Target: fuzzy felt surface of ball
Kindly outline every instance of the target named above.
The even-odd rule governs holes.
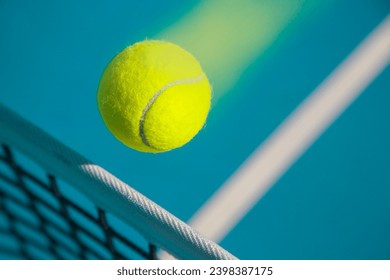
[[[114,57],[105,70],[100,81],[97,97],[99,110],[105,124],[112,134],[125,145],[139,151],[157,153],[171,150],[182,146],[191,140],[202,128],[206,120],[210,108],[211,98],[211,87],[208,80],[199,63],[191,54],[182,48],[170,42],[155,40],[146,40],[128,47]]]

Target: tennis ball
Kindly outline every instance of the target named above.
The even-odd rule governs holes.
[[[105,124],[115,137],[124,144],[139,151],[157,153],[175,149],[185,144],[193,138],[204,125],[210,108],[211,96],[211,88],[206,76],[197,60],[189,52],[170,42],[154,40],[146,40],[135,44],[126,48],[112,59],[105,70],[100,81],[97,97],[99,110]]]

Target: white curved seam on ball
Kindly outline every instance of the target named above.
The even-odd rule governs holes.
[[[143,143],[147,146],[154,149],[159,150],[161,150],[157,148],[152,146],[147,139],[145,134],[144,131],[144,124],[146,116],[146,115],[153,104],[160,95],[165,91],[171,87],[176,85],[183,84],[190,84],[202,81],[204,77],[203,78],[203,74],[199,74],[201,75],[195,78],[189,78],[176,80],[169,83],[164,86],[156,92],[148,102],[144,109],[143,110],[140,120],[139,127],[139,134],[141,138]]]

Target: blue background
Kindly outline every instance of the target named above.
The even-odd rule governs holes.
[[[297,16],[263,55],[253,62],[236,85],[213,107],[206,126],[192,142],[178,150],[156,155],[136,152],[122,145],[106,130],[97,109],[96,94],[99,79],[108,61],[123,48],[137,41],[150,38],[179,19],[196,5],[197,1],[16,1],[0,0],[0,101],[72,148],[103,167],[183,220],[187,220],[268,136],[390,12],[390,4],[383,0],[351,0],[329,1],[308,15]],[[295,164],[222,242],[221,245],[242,259],[390,259],[390,109],[390,68],[388,67]]]

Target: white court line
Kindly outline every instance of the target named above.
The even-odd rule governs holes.
[[[390,14],[385,19],[345,60],[274,132],[242,165],[190,220],[190,225],[211,239],[217,242],[223,239],[230,231],[260,199],[266,192],[283,174],[357,97],[386,66],[390,60]]]

